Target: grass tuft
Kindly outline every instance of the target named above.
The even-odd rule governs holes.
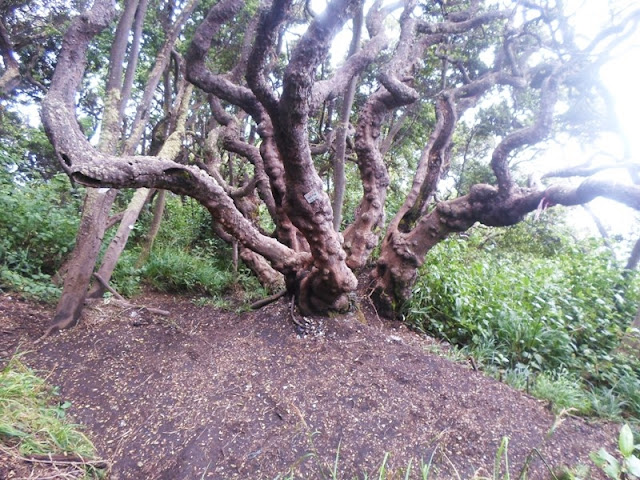
[[[4,445],[3,450],[17,458],[32,458],[44,455],[63,455],[81,459],[87,463],[79,467],[86,467],[87,475],[92,474],[99,478],[99,471],[90,465],[96,457],[96,450],[93,444],[80,430],[80,426],[69,422],[66,418],[66,410],[72,405],[68,402],[60,402],[55,388],[50,387],[46,382],[22,363],[18,354],[10,359],[0,373],[0,444]]]

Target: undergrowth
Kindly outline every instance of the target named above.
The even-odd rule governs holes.
[[[70,188],[68,180],[62,175],[52,177],[48,182],[34,181],[24,185],[6,181],[0,176],[0,290],[17,290],[27,297],[50,302],[55,301],[60,293],[60,289],[51,284],[51,277],[58,269],[73,247],[78,224],[81,192]]]
[[[68,401],[61,402],[56,389],[49,386],[45,380],[39,377],[22,363],[18,356],[13,356],[0,372],[0,442],[3,452],[20,460],[37,458],[44,455],[62,455],[66,457],[78,459],[73,466],[82,469],[87,478],[102,478],[104,471],[96,466],[105,462],[95,461],[96,450],[93,444],[81,431],[81,426],[69,422],[66,418],[66,411],[71,405]]]
[[[532,231],[540,226],[523,223],[492,236],[482,229],[476,229],[469,237],[453,237],[434,248],[427,257],[406,310],[406,321],[414,328],[447,341],[460,351],[460,356],[471,357],[479,367],[513,386],[554,402],[556,410],[571,408],[578,413],[617,419],[625,417],[637,422],[640,418],[640,363],[637,356],[626,354],[619,344],[636,313],[640,295],[640,279],[631,272],[623,272],[610,253],[593,240],[577,241],[555,232],[535,236]]]

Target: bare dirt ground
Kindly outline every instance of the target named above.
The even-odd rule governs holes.
[[[295,478],[329,478],[336,462],[340,479],[372,477],[388,454],[386,467],[402,479],[407,465],[432,462],[431,479],[471,478],[475,475],[493,476],[495,455],[503,437],[509,436],[508,456],[511,475],[515,479],[529,458],[529,479],[552,478],[545,462],[555,470],[564,465],[589,464],[588,454],[604,446],[613,452],[618,426],[567,416],[558,417],[542,402],[500,383],[469,367],[432,354],[437,342],[409,331],[399,323],[383,322],[367,308],[348,315],[313,320],[313,326],[303,335],[291,320],[289,305],[285,298],[256,312],[238,314],[222,311],[210,306],[196,306],[189,298],[150,293],[134,301],[170,311],[169,318],[102,303],[87,310],[80,326],[34,344],[52,315],[51,308],[23,301],[12,295],[0,295],[0,358],[24,351],[23,361],[60,387],[61,400],[73,402],[69,412],[75,421],[82,423],[104,459],[111,462],[110,479],[271,479],[295,471]],[[0,479],[30,474],[30,467],[0,453]],[[601,478],[593,465],[591,478]]]

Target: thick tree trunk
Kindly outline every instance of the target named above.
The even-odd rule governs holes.
[[[347,265],[355,270],[363,267],[378,244],[380,232],[384,224],[384,209],[389,181],[389,176],[379,144],[382,126],[388,114],[399,107],[411,104],[418,99],[418,94],[403,78],[418,57],[413,50],[413,44],[410,40],[415,32],[415,22],[411,17],[415,2],[411,1],[406,4],[402,15],[400,40],[386,71],[380,75],[381,88],[368,99],[359,116],[355,138],[355,148],[360,176],[363,186],[363,196],[358,207],[355,221],[344,231],[344,246],[347,253]]]
[[[414,230],[408,233],[404,233],[398,230],[393,230],[388,233],[381,246],[381,254],[372,273],[373,287],[373,296],[380,309],[380,313],[390,317],[402,310],[402,303],[410,298],[412,289],[417,277],[418,270],[423,264],[428,251],[456,230],[463,230],[471,224],[458,227],[449,226],[437,210],[430,215],[423,219]]]
[[[99,146],[99,151],[110,154],[115,153],[122,128],[122,119],[121,115],[128,100],[133,79],[133,72],[137,59],[130,58],[129,68],[123,80],[123,67],[130,32],[136,19],[133,43],[129,54],[137,58],[142,17],[146,8],[146,1],[143,0],[140,9],[137,1],[128,2],[118,24],[116,35],[110,56],[110,69],[107,81],[105,106]],[[80,316],[91,280],[91,275],[96,264],[100,246],[94,245],[98,238],[102,241],[106,228],[106,220],[116,192],[112,192],[111,202],[86,201],[80,228],[92,233],[78,236],[72,258],[82,258],[82,262],[72,262],[66,276],[62,294],[54,320],[48,332],[57,329],[67,328],[74,325]],[[127,211],[126,220],[131,224],[121,225],[104,259],[106,263],[100,270],[103,278],[108,282],[119,257],[126,244],[131,227],[136,220],[142,206],[137,204]],[[155,76],[151,77],[147,85],[146,91],[154,92],[167,59],[163,57],[156,60]],[[91,292],[92,297],[100,296],[105,291],[97,283]],[[152,96],[147,94],[146,102],[141,103],[139,110],[148,111]],[[130,139],[125,148],[134,151],[136,143]],[[97,211],[96,208],[105,208],[107,211]],[[178,154],[174,147],[171,153]],[[181,24],[173,30],[179,31]],[[181,20],[185,21],[187,17],[183,15]],[[93,225],[83,225],[92,221]],[[193,8],[193,1],[188,8]],[[98,6],[96,12],[102,7]]]
[[[74,249],[71,255],[72,261],[64,279],[63,291],[51,324],[46,334],[50,333],[54,330],[68,328],[76,324],[80,316],[85,300],[106,228],[109,213],[118,190],[111,189],[107,191],[88,189],[85,200],[82,218]],[[133,23],[138,1],[133,1],[128,3],[118,24],[116,35],[110,54],[110,67],[106,90],[106,95],[99,149],[103,152],[111,153],[115,151],[121,123],[119,112],[122,99],[119,88],[121,81],[129,31]]]
[[[94,0],[89,12],[74,21],[64,41],[50,89],[42,106],[43,123],[65,171],[77,182],[92,187],[141,187],[166,189],[197,199],[227,234],[244,247],[260,255],[285,276],[289,291],[296,294],[303,314],[346,308],[357,283],[352,270],[366,264],[384,225],[384,205],[389,181],[380,138],[390,117],[425,94],[436,107],[437,125],[423,152],[409,196],[388,229],[375,275],[377,295],[396,307],[409,295],[415,276],[429,249],[453,232],[463,231],[477,221],[490,226],[510,225],[519,222],[527,212],[555,204],[580,205],[599,195],[609,197],[640,209],[640,186],[617,185],[591,178],[574,187],[554,186],[543,191],[520,188],[513,180],[509,164],[516,150],[542,140],[550,130],[558,87],[567,75],[578,76],[583,70],[583,61],[572,63],[559,56],[530,68],[533,52],[521,52],[517,22],[507,23],[511,12],[480,8],[480,2],[473,2],[467,11],[451,11],[442,4],[443,22],[434,22],[435,12],[420,20],[416,13],[417,0],[406,0],[400,22],[400,39],[391,57],[378,55],[385,44],[382,2],[374,2],[366,21],[370,40],[328,79],[316,82],[319,66],[327,61],[332,40],[361,2],[354,0],[332,0],[322,14],[316,15],[293,49],[283,73],[273,58],[280,58],[279,41],[298,3],[291,0],[263,2],[253,38],[243,43],[254,46],[241,52],[241,68],[230,75],[210,71],[206,65],[212,43],[227,34],[222,28],[240,17],[245,1],[218,0],[195,32],[186,56],[187,79],[219,101],[210,108],[221,125],[223,149],[241,155],[254,164],[255,177],[238,188],[226,184],[223,176],[205,161],[195,165],[173,161],[174,156],[133,156],[144,122],[135,123],[122,156],[115,155],[112,149],[95,150],[79,130],[74,108],[90,41],[109,24],[115,8],[111,0]],[[354,77],[361,74],[377,58],[385,58],[376,83],[357,117],[356,150],[364,194],[353,225],[345,231],[344,242],[334,226],[333,209],[313,160],[308,134],[320,105],[343,93]],[[497,185],[473,185],[466,196],[433,204],[439,181],[448,164],[453,133],[460,114],[500,84],[539,97],[537,118],[527,127],[501,133],[502,138],[490,158]],[[486,30],[516,31],[497,42],[494,65],[484,65],[458,55],[455,36],[469,37],[473,29],[498,20],[505,24]],[[264,233],[242,207],[252,189],[256,187],[277,225],[274,236]],[[137,118],[146,118],[156,86],[144,92]],[[157,68],[166,60],[178,30],[174,29],[158,56]],[[430,72],[433,62],[422,55],[427,49],[441,59],[446,71]],[[260,139],[259,146],[241,125],[249,116]],[[112,122],[118,117],[109,110],[103,114],[103,122]],[[148,86],[165,69],[153,69]],[[212,126],[201,121],[198,130],[206,133]]]
[[[68,328],[74,326],[79,320],[87,293],[87,286],[90,282],[97,257],[101,247],[109,211],[117,193],[116,189],[99,189],[89,188],[86,195],[83,212],[76,240],[76,245],[71,255],[71,261],[65,277],[63,291],[50,326],[47,330],[45,336],[55,330]]]
[[[309,245],[314,267],[298,279],[298,304],[302,314],[321,313],[331,310],[346,310],[350,305],[348,294],[354,291],[358,282],[345,262],[346,256],[337,233],[333,228],[333,215],[329,199],[323,190],[323,185],[314,166],[309,145],[308,122],[315,70],[327,54],[331,39],[347,19],[347,10],[354,2],[331,2],[324,13],[314,21],[299,42],[284,73],[282,94],[278,102],[270,90],[261,70],[261,65],[254,63],[255,71],[250,70],[246,78],[252,90],[265,106],[273,122],[275,141],[283,163],[286,192],[284,203],[285,210],[293,224],[304,236]],[[267,38],[275,32],[280,21],[280,11],[275,4],[271,12],[275,15],[263,23],[259,32]],[[264,60],[263,46],[256,44],[252,57],[258,56]]]

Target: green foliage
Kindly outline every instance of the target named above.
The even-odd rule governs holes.
[[[192,255],[188,252],[175,249],[159,249],[153,252],[145,268],[144,277],[149,284],[160,291],[183,291],[205,293],[211,295],[218,294],[234,281],[231,272],[222,270],[208,259]]]
[[[208,237],[210,233],[209,227],[211,220],[209,213],[199,204],[193,199],[186,197],[180,197],[170,193],[167,198],[163,220],[156,242],[160,246],[182,249],[189,248],[194,245],[200,240]]]
[[[140,268],[136,266],[137,259],[139,255],[139,249],[133,249],[125,250],[120,257],[112,275],[111,282],[112,287],[116,289],[120,294],[126,297],[133,297],[141,292],[141,284],[143,280],[145,270],[144,267]]]
[[[587,414],[591,412],[591,403],[589,394],[582,388],[580,379],[574,378],[566,372],[562,372],[557,374],[545,373],[540,374],[536,378],[535,384],[531,392],[537,397],[547,400],[552,403],[558,413],[564,410],[570,410],[582,414]]]
[[[2,188],[0,192],[0,286],[21,291],[28,295],[45,300],[53,300],[58,294],[58,289],[49,283],[50,276],[55,273],[73,246],[78,224],[80,204],[79,193],[70,189],[68,179],[59,174],[47,182],[33,181],[25,185],[5,179],[0,181]]]
[[[92,443],[80,430],[81,426],[70,423],[66,418],[66,411],[71,407],[71,403],[60,400],[56,389],[49,386],[32,371],[22,364],[17,356],[12,358],[0,372],[0,442],[22,455],[37,454],[75,454],[87,460],[87,474],[99,479],[99,471],[90,466],[90,460],[96,457],[96,450]]]
[[[559,228],[543,227],[536,223],[525,222],[514,227],[488,234],[484,229],[476,229],[469,238],[453,237],[434,248],[422,269],[407,310],[407,320],[413,327],[444,339],[466,350],[478,363],[519,388],[532,387],[534,393],[554,401],[558,408],[573,408],[582,413],[625,413],[639,418],[640,365],[636,359],[626,357],[616,349],[625,330],[635,315],[639,294],[639,279],[624,277],[609,252],[592,240],[575,241]]]
[[[618,443],[618,452],[622,458],[621,461],[602,447],[598,452],[591,453],[591,458],[596,465],[610,478],[615,480],[622,479],[635,479],[640,478],[640,459],[635,455],[635,451],[640,449],[640,445],[636,445],[634,441],[634,436],[628,424],[624,424],[620,431]]]
[[[38,128],[29,127],[26,119],[21,115],[11,110],[0,113],[0,175],[3,181],[14,180],[24,182],[33,179],[42,179],[47,180],[62,170],[55,155],[53,148],[49,142],[42,127]]]

